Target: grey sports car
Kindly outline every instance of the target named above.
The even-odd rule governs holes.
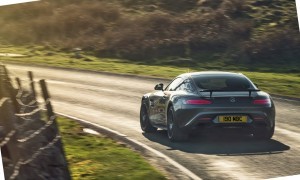
[[[271,97],[268,93],[259,90],[255,84],[243,74],[226,72],[196,72],[194,73],[186,73],[178,76],[166,87],[161,83],[156,85],[153,92],[146,94],[142,97],[140,113],[140,124],[143,131],[147,133],[154,132],[159,128],[167,130],[168,138],[172,141],[183,141],[188,139],[189,135],[193,132],[217,131],[222,133],[229,132],[247,133],[257,138],[266,140],[273,137],[275,125],[275,107]]]

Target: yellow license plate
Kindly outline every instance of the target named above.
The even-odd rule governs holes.
[[[219,116],[218,118],[220,123],[247,123],[247,116],[240,116],[236,115],[234,116]]]

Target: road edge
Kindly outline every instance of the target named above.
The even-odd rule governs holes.
[[[170,176],[174,176],[174,172],[176,175],[181,174],[181,176],[177,179],[186,179],[201,180],[201,178],[196,175],[192,172],[177,162],[166,155],[138,141],[128,137],[127,136],[123,134],[106,127],[87,121],[76,117],[61,113],[57,112],[55,112],[55,114],[75,121],[78,122],[86,127],[87,127],[94,130],[115,140],[126,144],[138,151],[147,159],[148,158],[144,155],[149,156],[149,155],[157,159],[162,159],[165,161],[157,161],[154,163],[160,165],[161,163],[162,162],[167,163],[173,166],[173,168],[167,168],[160,166],[160,168],[164,171]],[[181,177],[183,176],[184,174],[186,178]],[[175,176],[176,177],[172,177],[172,179],[177,177]],[[179,170],[181,173],[177,172]],[[174,169],[175,167],[176,171]]]

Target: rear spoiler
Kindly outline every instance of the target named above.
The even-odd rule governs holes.
[[[205,89],[201,89],[200,92],[210,92],[210,98],[212,98],[213,91],[214,92],[249,92],[249,97],[251,97],[252,92],[257,92],[262,90],[256,89],[241,90],[213,90]]]

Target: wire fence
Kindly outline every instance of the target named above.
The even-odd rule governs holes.
[[[45,79],[39,81],[44,102],[40,104],[37,100],[34,81],[32,72],[28,72],[30,90],[25,90],[22,86],[21,80],[16,77],[17,88],[14,88],[12,81],[9,75],[8,71],[4,65],[0,65],[0,126],[4,128],[0,128],[0,145],[2,153],[2,158],[4,162],[4,171],[6,179],[50,179],[71,179],[68,169],[56,120],[51,103]],[[46,120],[42,120],[42,116],[46,116]],[[61,159],[57,160],[57,155]],[[46,112],[42,111],[45,107]],[[57,168],[60,168],[59,173]],[[54,163],[56,166],[52,167]],[[52,169],[56,167],[55,171]],[[54,162],[56,159],[58,162]],[[35,174],[31,172],[36,172]]]

